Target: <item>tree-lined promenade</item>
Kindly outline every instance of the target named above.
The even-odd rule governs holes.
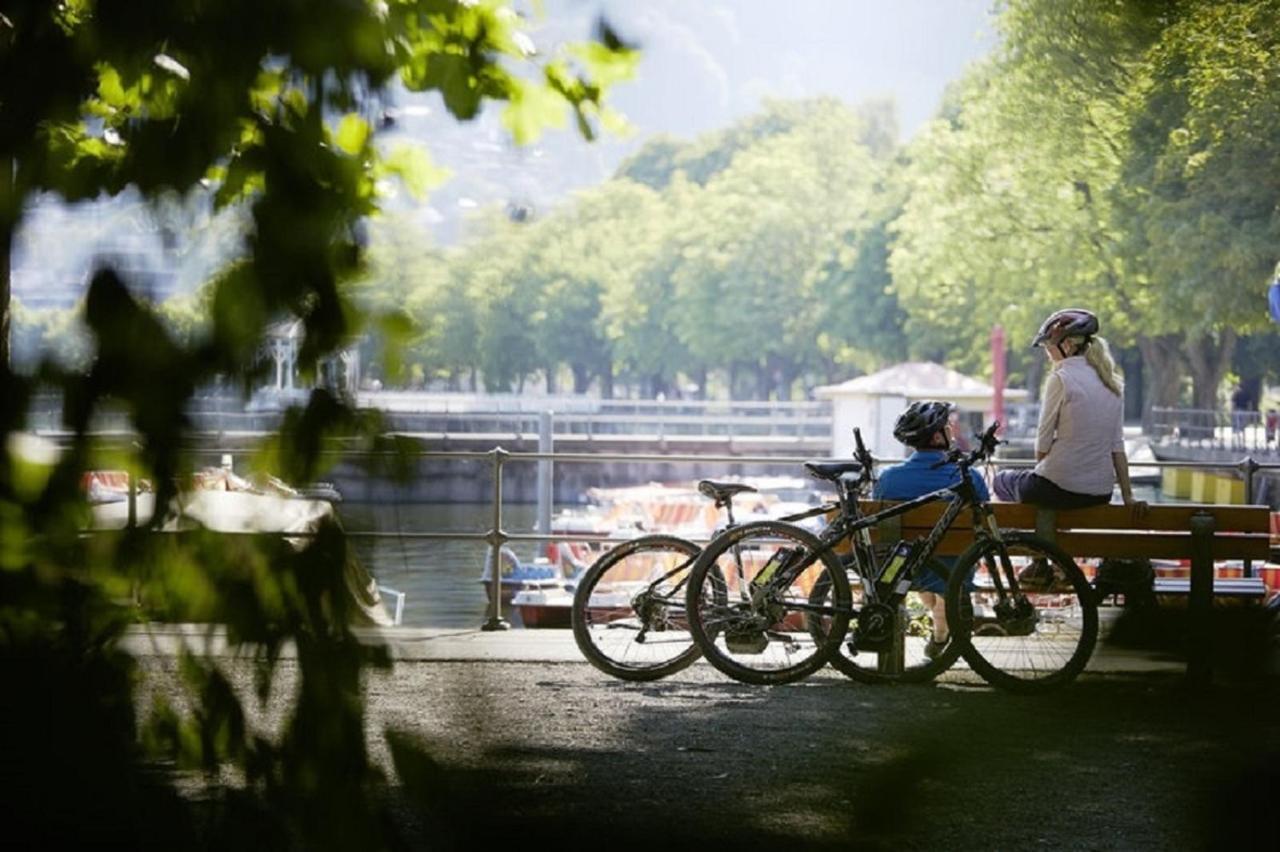
[[[1015,379],[1037,384],[1021,341],[1048,309],[1079,303],[1103,314],[1105,334],[1141,356],[1152,403],[1186,397],[1211,408],[1227,370],[1257,381],[1280,351],[1266,325],[1263,292],[1280,253],[1280,0],[1008,0],[998,6],[999,49],[954,86],[936,121],[900,145],[886,104],[849,107],[832,98],[770,105],[761,114],[700,140],[652,140],[610,181],[540,216],[490,214],[458,247],[431,247],[430,236],[383,209],[389,184],[424,192],[440,175],[422,151],[383,149],[378,129],[396,87],[436,94],[459,121],[493,102],[516,141],[565,124],[587,137],[618,127],[607,93],[636,68],[639,52],[603,20],[592,39],[540,52],[507,0],[69,0],[0,7],[0,684],[0,776],[9,838],[166,848],[405,849],[401,803],[447,808],[450,782],[421,727],[399,713],[370,717],[365,700],[370,671],[391,667],[390,650],[354,636],[346,535],[331,523],[297,546],[279,537],[160,531],[166,512],[120,530],[90,532],[85,473],[120,470],[155,487],[155,506],[166,507],[200,462],[189,453],[188,404],[198,388],[219,380],[248,389],[260,381],[266,329],[289,315],[301,321],[304,365],[368,334],[368,361],[388,386],[429,382],[502,391],[540,382],[611,394],[621,382],[651,395],[673,390],[779,398],[911,355],[982,373],[990,327],[1009,329]],[[201,194],[240,230],[229,259],[193,297],[155,308],[104,258],[74,319],[16,310],[14,341],[79,347],[11,367],[8,252],[34,199],[48,193],[72,202],[129,192],[165,205]],[[379,417],[322,388],[288,412],[248,466],[294,483],[315,482],[333,462],[333,439],[404,476],[406,443],[388,436]],[[165,692],[139,694],[139,660],[118,641],[130,623],[162,620],[220,625],[241,666],[189,653],[172,660]],[[69,438],[59,452],[21,434],[36,396],[58,397]],[[101,411],[124,412],[137,439],[104,447],[91,429]],[[930,764],[913,758],[892,771],[921,782]],[[929,759],[962,768],[945,750],[927,745]],[[470,734],[448,729],[453,755]],[[1107,704],[1105,686],[1082,701]],[[297,658],[280,677],[284,648]],[[184,773],[201,774],[196,797]]]

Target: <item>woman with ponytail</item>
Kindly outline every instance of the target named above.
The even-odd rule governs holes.
[[[1031,346],[1044,348],[1052,366],[1044,391],[1036,443],[1037,466],[1031,470],[1001,470],[994,479],[994,491],[999,499],[1062,509],[1078,508],[1109,503],[1117,481],[1123,502],[1141,513],[1146,505],[1133,499],[1123,439],[1123,384],[1105,341],[1096,335],[1100,327],[1096,315],[1084,309],[1069,308],[1052,313],[1041,326]]]

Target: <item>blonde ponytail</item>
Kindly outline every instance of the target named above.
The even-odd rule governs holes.
[[[1118,396],[1123,396],[1123,380],[1119,372],[1108,345],[1104,338],[1095,336],[1088,345],[1084,353],[1087,362],[1094,370],[1101,382],[1112,392]]]

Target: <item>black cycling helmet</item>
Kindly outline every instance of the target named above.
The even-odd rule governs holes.
[[[1084,336],[1086,341],[1099,331],[1099,322],[1097,316],[1090,311],[1080,308],[1067,308],[1055,312],[1043,321],[1031,345],[1032,350],[1050,339],[1060,340],[1069,336]]]
[[[927,400],[912,403],[896,420],[893,435],[899,441],[914,448],[928,447],[934,435],[945,428],[955,406],[948,402]]]

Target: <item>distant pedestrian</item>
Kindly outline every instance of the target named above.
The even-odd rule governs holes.
[[[1265,426],[1265,441],[1268,447],[1277,440],[1277,432],[1280,431],[1280,415],[1275,408],[1269,408],[1266,413]]]

